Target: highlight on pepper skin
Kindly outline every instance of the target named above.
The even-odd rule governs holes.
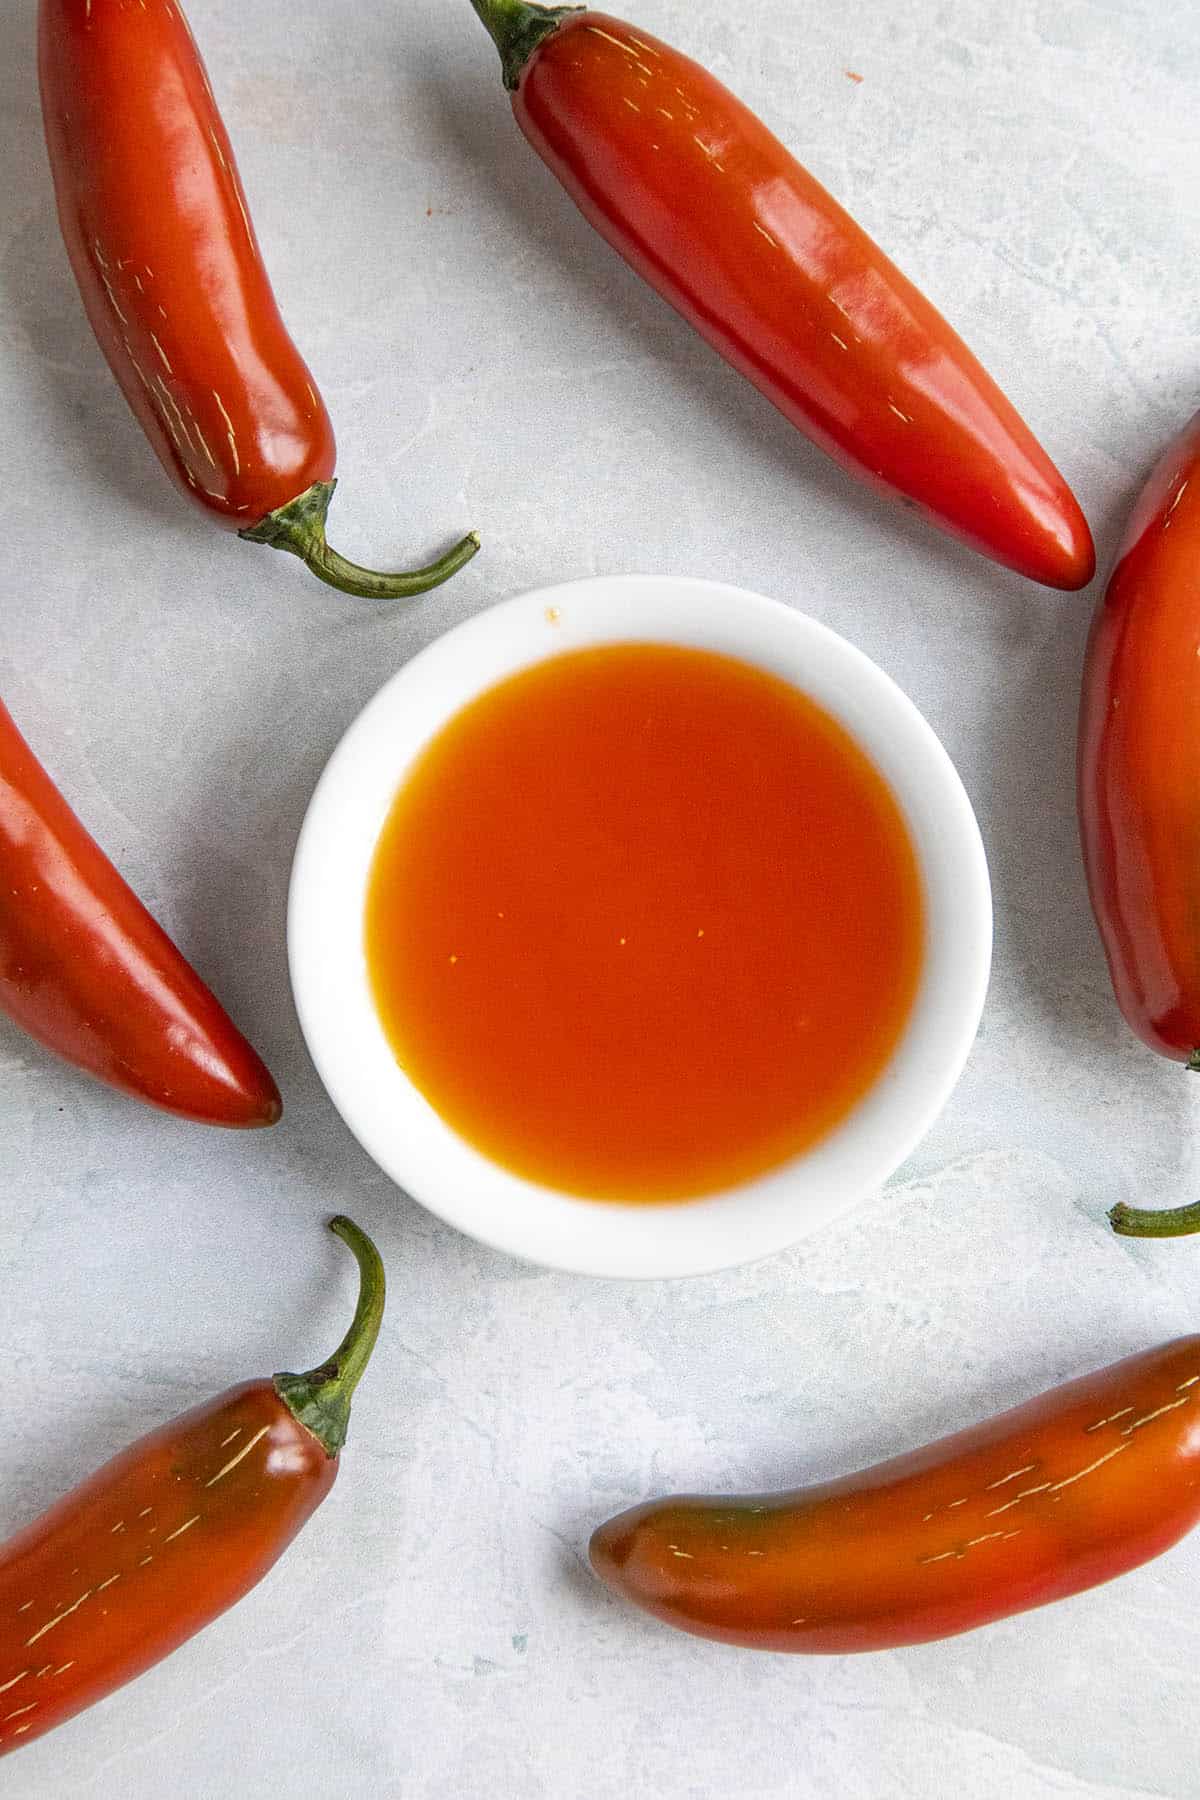
[[[953,1436],[854,1475],[790,1493],[733,1498],[681,1496],[633,1507],[597,1528],[589,1545],[593,1569],[617,1594],[678,1629],[737,1646],[785,1652],[842,1654],[900,1647],[948,1637],[1095,1586],[1150,1560],[1178,1541],[1200,1520],[1200,1336],[1190,1336],[1117,1363]]]

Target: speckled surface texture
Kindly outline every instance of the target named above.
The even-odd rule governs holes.
[[[320,1223],[345,1208],[377,1235],[390,1267],[392,1305],[335,1493],[291,1554],[251,1599],[135,1686],[2,1766],[0,1796],[171,1800],[627,1800],[1195,1796],[1200,1538],[1111,1588],[944,1645],[858,1659],[754,1658],[676,1636],[612,1603],[581,1560],[590,1524],[649,1490],[785,1485],[869,1463],[1199,1321],[1200,1245],[1134,1246],[1109,1237],[1102,1216],[1114,1199],[1195,1197],[1200,1091],[1131,1040],[1112,1005],[1079,871],[1071,788],[1077,680],[1091,599],[1045,593],[968,556],[851,487],[713,356],[593,236],[515,133],[488,44],[465,0],[193,2],[191,14],[233,137],[282,304],[331,402],[342,445],[335,541],[363,559],[416,558],[474,524],[487,550],[457,582],[406,612],[342,602],[289,560],[239,544],[189,516],[152,461],[89,337],[52,220],[33,73],[33,0],[0,2],[0,401],[6,436],[3,697],[88,823],[248,1030],[280,1078],[288,1113],[269,1137],[221,1136],[153,1115],[66,1072],[0,1025],[0,1338],[5,1364],[0,1531],[14,1528],[130,1437],[237,1378],[318,1359],[340,1335],[353,1296],[350,1262]],[[415,649],[495,599],[549,580],[632,569],[710,575],[779,596],[844,631],[907,688],[951,749],[978,809],[996,882],[997,962],[982,1037],[949,1111],[890,1189],[822,1240],[739,1273],[677,1284],[605,1284],[539,1272],[478,1249],[392,1190],[351,1141],[311,1072],[290,1004],[282,937],[289,856],[318,770],[356,709]],[[698,56],[748,98],[954,320],[1063,465],[1093,522],[1104,567],[1142,474],[1197,401],[1200,10],[1148,0],[742,0],[639,0],[638,21]]]

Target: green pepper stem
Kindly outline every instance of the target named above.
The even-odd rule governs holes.
[[[1163,1238],[1190,1235],[1200,1231],[1200,1201],[1175,1208],[1161,1210],[1132,1208],[1118,1202],[1110,1211],[1108,1217],[1113,1231],[1121,1236],[1147,1238]],[[1187,1058],[1185,1066],[1190,1072],[1200,1072],[1200,1048],[1196,1048]]]
[[[238,533],[242,538],[289,552],[300,558],[317,578],[342,592],[360,598],[384,600],[416,597],[442,584],[472,559],[481,545],[477,532],[469,533],[439,560],[425,567],[406,573],[377,573],[350,562],[329,546],[326,539],[326,518],[337,481],[317,482],[293,501],[271,513],[257,525]]]
[[[1200,1231],[1200,1203],[1193,1203],[1175,1208],[1162,1210],[1131,1208],[1120,1202],[1110,1210],[1108,1217],[1114,1232],[1121,1236],[1147,1238],[1160,1238],[1184,1236]]]
[[[566,18],[587,9],[579,5],[545,6],[530,4],[528,0],[470,0],[473,8],[492,37],[500,54],[505,88],[512,90],[517,88],[526,63],[542,42],[556,31]]]
[[[326,1362],[303,1374],[281,1373],[274,1376],[274,1387],[299,1422],[316,1436],[330,1456],[336,1456],[345,1442],[353,1393],[369,1361],[379,1333],[385,1302],[385,1272],[379,1253],[369,1237],[349,1219],[340,1215],[329,1221],[329,1228],[352,1250],[360,1269],[360,1294],[349,1330],[333,1356]]]

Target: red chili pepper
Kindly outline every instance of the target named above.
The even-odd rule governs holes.
[[[471,0],[498,46],[518,125],[593,225],[660,294],[815,443],[867,484],[914,504],[944,530],[1027,576],[1058,588],[1082,588],[1095,572],[1089,527],[1068,487],[1007,400],[945,321],[758,119],[699,65],[648,34],[597,11],[526,4],[526,0]]]
[[[1094,620],[1085,662],[1078,748],[1078,800],[1083,853],[1091,898],[1119,1007],[1132,1029],[1157,1052],[1200,1071],[1200,867],[1196,856],[1200,836],[1200,413],[1162,455],[1132,514],[1108,587]],[[1166,1236],[1200,1230],[1200,1205],[1163,1212],[1117,1207],[1109,1217],[1123,1235]]]
[[[1196,855],[1200,808],[1200,424],[1199,414],[1160,459],[1133,513],[1107,591],[1096,613],[1085,664],[1079,743],[1079,802],[1083,847],[1091,895],[1119,1004],[1130,1025],[1150,1046],[1166,1056],[1200,1066],[1200,935],[1195,931],[1200,879]]]
[[[372,1353],[384,1307],[384,1272],[375,1246],[352,1222],[339,1216],[330,1225],[360,1263],[361,1292],[353,1324],[333,1359],[305,1375],[286,1374],[237,1386],[134,1443],[0,1549],[0,1756],[21,1747],[146,1671],[246,1595],[267,1573],[327,1495],[337,1475],[353,1391]]]
[[[409,574],[383,575],[359,568],[329,549],[324,519],[334,490],[335,444],[331,423],[310,374],[283,325],[261,257],[227,134],[185,17],[176,0],[39,0],[39,64],[44,120],[63,236],[90,322],[119,384],[160,459],[183,493],[219,523],[252,540],[296,553],[318,577],[345,592],[371,598],[412,596],[440,584],[470,559],[480,546],[473,532],[431,566]]]
[[[751,1649],[836,1654],[898,1647],[947,1637],[1084,1590],[1144,1563],[1176,1543],[1200,1519],[1200,1337],[1192,1336],[1124,1360],[975,1427],[855,1475],[778,1496],[664,1499],[626,1511],[597,1529],[590,1546],[594,1569],[619,1594],[680,1629]]]
[[[259,1057],[80,823],[0,704],[0,1007],[34,1038],[86,1072],[150,1104],[200,1122],[243,1127],[272,1125],[282,1114],[278,1089]]]

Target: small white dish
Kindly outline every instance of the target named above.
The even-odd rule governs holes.
[[[820,623],[772,600],[712,581],[622,576],[581,581],[525,594],[475,617],[432,644],[390,679],[349,728],[318,782],[298,841],[289,894],[288,945],[291,976],[300,1022],[316,1068],[344,1120],[369,1154],[392,1179],[439,1217],[489,1245],[546,1266],[594,1275],[647,1278],[698,1274],[748,1262],[786,1247],[852,1208],[893,1173],[935,1121],[960,1075],[977,1030],[988,982],[992,929],[991,896],[984,851],[971,805],[950,759],[926,721],[893,681],[852,645]],[[478,694],[524,666],[571,649],[621,640],[679,643],[739,657],[792,683],[838,718],[887,779],[903,811],[917,852],[926,906],[925,963],[911,1017],[884,1074],[835,1130],[798,1158],[736,1189],[679,1203],[634,1205],[585,1200],[533,1184],[486,1159],[444,1122],[397,1065],[371,999],[364,948],[364,905],[370,867],[380,830],[410,765],[436,731]]]

